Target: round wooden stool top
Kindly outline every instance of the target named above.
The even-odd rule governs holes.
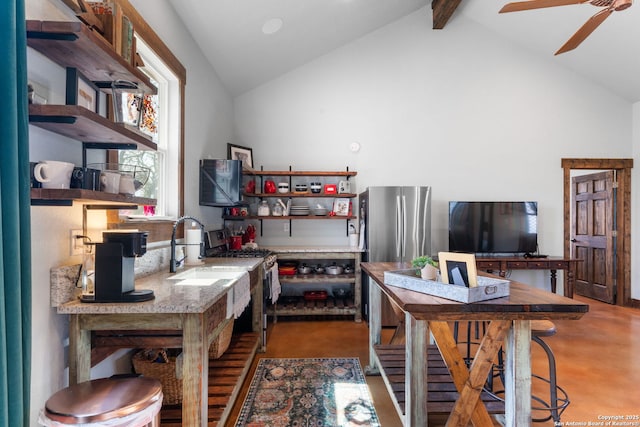
[[[551,336],[555,335],[556,331],[556,326],[552,321],[546,320],[531,320],[531,331],[532,335],[537,336]]]
[[[144,377],[128,377],[124,378],[106,378],[88,381],[70,386],[57,392],[48,399],[45,406],[45,414],[49,419],[66,424],[78,424],[99,422],[131,415],[143,410],[162,398],[161,384],[158,380]]]

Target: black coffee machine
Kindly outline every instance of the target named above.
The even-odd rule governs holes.
[[[103,232],[103,243],[95,244],[95,285],[93,298],[81,298],[86,302],[138,302],[151,300],[155,297],[152,290],[135,290],[134,283],[134,258],[146,254],[146,245],[148,232],[134,232]]]

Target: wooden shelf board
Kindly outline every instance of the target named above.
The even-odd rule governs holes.
[[[124,80],[137,83],[139,88],[148,94],[154,94],[158,91],[144,73],[128,64],[126,60],[115,52],[111,44],[100,35],[81,22],[63,22],[27,20],[27,45],[40,52],[61,66],[77,68],[88,79],[95,82],[112,82],[118,80]],[[110,87],[102,90],[110,91]]]
[[[338,275],[320,274],[310,274],[306,275],[300,274],[296,274],[292,275],[279,275],[279,281],[282,283],[355,283],[355,274],[342,274]]]
[[[208,402],[208,425],[223,427],[230,416],[232,408],[240,393],[242,385],[248,374],[257,351],[259,337],[257,333],[243,333],[238,335],[234,334],[229,347],[219,359],[209,359]],[[182,414],[181,405],[163,405],[160,414],[162,426],[182,426]]]
[[[243,193],[244,196],[250,197],[273,198],[354,198],[358,195],[354,193],[329,194],[321,193],[313,193],[309,192],[305,193],[300,193],[290,192],[288,193]]]
[[[138,149],[149,150],[156,150],[157,146],[153,141],[138,133],[130,130],[121,124],[117,124],[106,118],[81,106],[73,105],[44,105],[30,104],[29,109],[29,119],[31,124],[56,133],[84,142],[112,144],[136,144]]]
[[[355,216],[331,216],[327,215],[323,216],[307,215],[285,216],[259,216],[251,215],[249,216],[223,216],[223,220],[251,220],[249,219],[258,220],[344,220],[355,219]]]
[[[352,171],[272,171],[250,170],[246,169],[242,171],[247,175],[264,176],[312,176],[327,177],[342,176],[347,177],[356,176],[358,172]]]
[[[156,199],[129,196],[104,192],[81,189],[55,189],[31,188],[31,200],[48,201],[78,201],[86,204],[96,202],[117,204],[130,205],[156,205]]]

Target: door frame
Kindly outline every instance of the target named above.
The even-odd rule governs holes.
[[[564,256],[569,258],[571,245],[570,239],[571,227],[571,171],[588,169],[593,170],[615,170],[617,177],[617,195],[615,208],[617,225],[616,252],[617,256],[613,261],[616,265],[616,305],[625,306],[636,306],[631,298],[631,170],[633,166],[633,159],[595,159],[582,158],[578,159],[562,158],[561,163],[563,170],[564,216]]]

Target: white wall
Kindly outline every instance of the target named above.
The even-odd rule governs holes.
[[[535,200],[539,202],[540,252],[552,255],[562,255],[563,207],[561,157],[631,157],[631,107],[629,103],[557,65],[551,60],[526,51],[462,16],[457,16],[442,32],[430,29],[430,8],[425,8],[236,98],[235,117],[239,143],[253,148],[254,164],[270,169],[293,167],[297,169],[341,169],[347,166],[359,172],[355,180],[358,192],[372,185],[433,185],[432,223],[434,252],[447,249],[447,201],[452,200]],[[304,242],[312,231],[289,238],[278,228],[269,232],[263,242]],[[514,272],[513,277],[547,288],[547,272]],[[326,234],[318,221],[298,226],[314,229],[317,236]],[[354,140],[363,146],[355,155],[348,148]],[[345,240],[343,231],[334,235],[337,242]]]
[[[220,223],[220,211],[213,208],[199,208],[197,197],[197,169],[198,159],[209,156],[226,158],[226,143],[233,141],[232,100],[171,7],[165,0],[137,0],[132,2],[151,26],[164,40],[187,70],[185,137],[185,213],[201,218],[208,224]],[[32,350],[31,427],[37,425],[37,415],[48,397],[68,383],[67,372],[68,316],[59,315],[49,305],[49,270],[54,267],[82,262],[80,257],[69,257],[68,230],[82,227],[82,207],[75,204],[73,207],[32,207],[31,214],[33,266],[32,331],[33,335]],[[81,144],[30,125],[31,161],[48,159],[63,160],[81,164]],[[64,103],[64,70],[29,48],[28,57],[29,76],[51,89],[50,103]],[[73,19],[69,15],[58,11],[63,4],[56,0],[27,0],[27,19]],[[109,375],[122,364],[118,354],[95,367],[92,373],[93,378]]]

